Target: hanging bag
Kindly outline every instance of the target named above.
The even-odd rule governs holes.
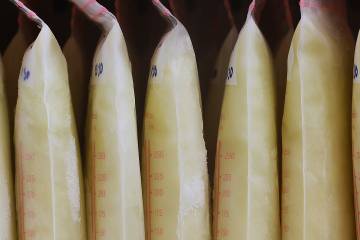
[[[249,240],[258,240],[262,239],[275,240],[280,240],[280,218],[277,161],[276,112],[275,104],[276,100],[274,71],[271,52],[257,24],[261,16],[261,10],[265,2],[256,0],[251,4],[246,22],[241,30],[231,57],[226,78],[226,82],[221,114],[216,157],[214,199],[214,239]]]
[[[283,127],[282,220],[282,234],[283,240],[351,240],[356,239],[355,233],[351,149],[351,115],[352,73],[354,44],[351,34],[347,26],[344,1],[336,0],[302,0],[300,4],[302,16],[293,36],[288,59],[288,68]]]
[[[34,13],[18,0],[13,0],[20,10],[38,25],[40,32],[34,42],[29,46],[24,55],[18,81],[18,96],[15,117],[15,133],[17,206],[19,238],[23,240],[41,239],[54,240],[60,239],[75,240],[86,240],[86,231],[85,210],[82,177],[75,122],[68,83],[68,75],[65,59],[55,38],[48,26]]]
[[[141,187],[140,165],[138,147],[133,81],[126,43],[121,29],[114,15],[95,1],[83,0],[72,0],[92,21],[101,26],[102,32],[94,57],[91,75],[87,118],[86,141],[86,188],[88,215],[88,233],[89,239],[145,240],[142,192]]]
[[[200,89],[195,56],[189,35],[183,25],[163,6],[159,0],[152,1],[163,16],[171,24],[171,28],[161,41],[152,58],[145,108],[142,163],[143,170],[142,174],[144,190],[147,239],[156,240],[168,239],[187,240],[210,240],[209,199],[208,180],[205,143],[203,137]]]

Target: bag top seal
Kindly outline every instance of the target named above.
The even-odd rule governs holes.
[[[39,28],[43,28],[42,27],[44,24],[43,20],[39,17],[38,17],[36,13],[31,10],[20,1],[18,0],[10,0],[18,9],[26,15],[29,19],[33,21],[37,24]]]
[[[69,0],[72,2],[83,12],[91,19],[95,22],[102,26],[105,31],[110,31],[113,25],[114,21],[116,21],[116,17],[109,11],[95,0]]]
[[[152,0],[153,3],[157,8],[160,12],[162,16],[163,16],[169,21],[173,28],[174,27],[178,24],[178,22],[177,18],[173,15],[172,14],[169,9],[168,9],[162,4],[160,0]]]
[[[259,22],[261,17],[261,13],[265,5],[266,1],[267,0],[253,0],[250,5],[249,8],[248,13],[248,17],[251,16],[255,19],[256,22]]]

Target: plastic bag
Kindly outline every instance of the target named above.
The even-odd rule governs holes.
[[[0,210],[1,214],[0,223],[0,228],[1,238],[7,240],[13,240],[17,239],[16,230],[15,205],[13,183],[13,176],[11,163],[10,144],[9,130],[8,115],[5,92],[4,87],[4,78],[2,62],[0,57],[0,134],[0,200]]]
[[[5,51],[3,59],[5,78],[4,82],[5,90],[7,98],[7,106],[9,114],[10,134],[12,140],[14,129],[14,117],[18,91],[18,79],[22,61],[25,52],[28,46],[28,42],[26,36],[26,32],[25,28],[28,27],[23,24],[22,15],[18,16],[19,28],[16,34],[11,41]]]
[[[136,103],[138,130],[139,139],[142,139],[141,134],[142,134],[144,110],[146,91],[149,70],[152,56],[161,38],[165,32],[167,26],[166,24],[153,6],[151,0],[115,0],[116,11],[117,17],[119,21],[127,43],[129,56],[132,64],[132,70]],[[139,149],[142,149],[141,142],[139,144]]]
[[[282,211],[282,231],[284,240],[323,240],[327,239],[338,240],[351,240],[356,239],[355,233],[351,152],[351,99],[353,55],[353,40],[347,25],[342,1],[306,0],[301,2],[302,17],[295,31],[290,50],[288,61],[288,72],[283,125],[283,162]]]
[[[247,19],[240,33],[232,54],[227,74],[218,138],[217,154],[215,171],[214,210],[214,239],[246,239],[251,240],[262,239],[277,240],[281,238],[280,231],[279,191],[278,186],[276,121],[276,114],[275,101],[276,101],[274,72],[271,52],[257,24],[258,19],[260,18],[263,1],[252,1]]]
[[[72,22],[71,26],[72,30],[71,34],[64,46],[63,50],[67,63],[69,75],[69,82],[71,94],[78,131],[81,149],[84,143],[83,139],[85,126],[86,113],[88,98],[89,83],[92,67],[92,60],[96,45],[97,33],[89,21],[77,8],[74,8],[72,14]]]
[[[209,171],[210,175],[214,173],[214,166],[216,151],[218,131],[219,122],[220,120],[221,108],[223,100],[226,76],[231,54],[234,48],[238,35],[238,31],[236,27],[237,26],[233,26],[228,34],[218,55],[214,69],[215,75],[213,79],[211,79],[208,85],[208,92],[206,98],[204,110],[204,130],[208,153]]]
[[[73,0],[77,5],[94,21],[103,27],[103,33],[94,56],[90,87],[87,123],[86,151],[87,155],[86,162],[86,173],[89,232],[89,239],[122,239],[141,240],[145,239],[144,221],[139,156],[138,148],[134,93],[130,62],[124,37],[118,23],[113,15],[95,1]]]
[[[218,54],[223,42],[232,26],[229,20],[226,7],[223,0],[168,0],[170,7],[174,14],[182,23],[186,28],[191,38],[197,61],[199,79],[201,90],[203,103],[204,107],[206,103],[205,101],[209,83],[212,79],[214,66],[215,66]]]
[[[359,187],[360,187],[360,131],[360,121],[359,117],[360,111],[360,77],[359,73],[360,69],[360,35],[359,33],[357,40],[353,73],[354,84],[353,85],[353,101],[352,105],[353,109],[352,116],[352,126],[353,160],[354,175],[355,195],[355,210],[357,225],[356,229],[358,238],[360,237],[360,213],[359,209],[360,205],[360,197],[359,195],[360,191]]]
[[[15,116],[15,132],[17,204],[19,237],[26,240],[35,239],[51,239],[86,240],[84,197],[80,161],[75,124],[68,85],[68,75],[65,59],[57,42],[51,31],[45,23],[19,1],[15,0],[14,3],[31,19],[36,22],[41,29],[36,39],[25,52],[18,82],[18,98]]]
[[[154,4],[158,7],[160,11],[172,24],[172,28],[163,38],[153,56],[150,72],[145,109],[143,149],[142,159],[143,163],[143,188],[145,199],[145,210],[147,233],[147,239],[163,239],[210,240],[209,202],[208,181],[205,144],[203,139],[200,89],[195,56],[189,35],[184,27],[158,0],[153,0]]]

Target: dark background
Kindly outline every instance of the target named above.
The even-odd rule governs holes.
[[[32,7],[47,24],[51,27],[61,45],[64,44],[70,33],[70,20],[72,4],[66,0],[26,0],[26,4]],[[0,27],[1,31],[0,38],[0,49],[2,53],[17,30],[17,20],[18,10],[7,0],[2,0],[0,3],[1,16],[0,14]],[[132,9],[132,13],[128,15],[139,16],[139,19],[125,19],[120,16],[120,23],[124,29],[125,28],[124,23],[135,26],[141,24],[141,16],[152,10],[148,9],[153,7],[148,3],[152,0],[118,0],[126,5],[136,5],[136,9]],[[349,22],[355,36],[360,26],[360,1],[356,0],[347,0]],[[213,4],[210,2],[220,2],[221,5],[223,0],[174,0],[174,2],[179,2],[184,5],[184,11],[188,11],[190,12],[197,8],[204,8],[204,9]],[[250,3],[250,0],[230,0],[234,15],[237,16],[237,21],[241,21],[241,18],[244,18],[244,9],[247,9]],[[300,19],[300,13],[297,0],[289,0],[295,24]],[[115,12],[115,0],[98,0],[112,12]],[[276,5],[279,0],[268,0],[267,5]],[[275,11],[266,15],[272,15],[272,18],[277,17],[280,11]],[[271,35],[267,33],[268,41],[271,41]],[[165,4],[169,5],[168,0],[164,0]],[[205,21],[211,21],[210,18]],[[135,11],[137,14],[133,15]]]

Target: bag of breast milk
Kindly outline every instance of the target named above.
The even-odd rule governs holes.
[[[92,61],[98,38],[98,32],[95,25],[79,10],[75,6],[72,11],[71,30],[71,34],[69,38],[66,42],[63,48],[63,52],[67,61],[69,76],[69,83],[77,127],[78,131],[80,146],[82,148],[84,143],[85,123],[88,98],[88,93],[90,77],[92,70]]]
[[[7,99],[7,106],[9,114],[10,133],[10,137],[12,140],[14,129],[14,117],[18,91],[18,79],[22,61],[25,52],[29,44],[29,39],[28,35],[29,29],[27,24],[25,24],[25,20],[26,16],[20,15],[19,14],[18,19],[19,26],[18,30],[13,38],[10,42],[4,53],[3,59],[4,71],[4,77],[5,75],[4,83],[5,91]],[[13,140],[10,144],[12,145]]]
[[[88,235],[90,239],[97,239],[144,240],[145,236],[140,169],[135,108],[135,101],[131,68],[124,36],[117,20],[109,11],[95,1],[79,0],[72,1],[93,21],[102,28],[102,33],[95,53],[91,75],[87,117],[86,146],[86,188],[88,216]]]
[[[288,59],[288,68],[283,127],[282,220],[282,236],[284,240],[307,240],[314,239],[351,240],[356,239],[355,232],[355,223],[351,152],[351,115],[352,73],[354,46],[352,37],[347,25],[344,1],[334,0],[302,0],[300,3],[302,16],[293,36]]]
[[[231,56],[226,78],[225,89],[221,113],[216,156],[214,198],[214,239],[234,239],[258,240],[262,239],[277,240],[281,238],[280,231],[279,191],[278,186],[276,121],[276,108],[275,77],[271,52],[258,26],[264,1],[252,1],[246,21],[240,32],[234,49]]]
[[[115,0],[116,11],[116,15],[122,28],[125,37],[132,66],[132,72],[133,76],[136,105],[138,132],[139,139],[142,139],[142,133],[144,109],[148,75],[152,56],[161,38],[167,29],[167,25],[157,11],[153,6],[151,1],[133,0]],[[142,149],[141,142],[140,140],[139,145],[139,149]]]
[[[58,239],[81,240],[86,240],[84,193],[83,195],[82,177],[75,122],[68,83],[68,75],[65,59],[55,38],[48,26],[33,12],[17,0],[12,1],[32,20],[38,25],[40,31],[36,39],[27,49],[24,55],[18,81],[18,97],[16,106],[15,121],[16,180],[16,193],[18,220],[18,231],[20,239],[47,239],[54,240]]]
[[[229,20],[228,13],[223,0],[195,0],[193,1],[175,0],[162,1],[168,3],[169,7],[186,28],[191,38],[197,61],[199,79],[201,90],[203,106],[206,104],[206,96],[208,92],[209,85],[213,76],[214,65],[215,66],[219,51],[222,46],[224,40],[229,32],[229,30],[232,26]],[[205,141],[207,141],[206,136],[205,134]]]
[[[172,27],[159,43],[152,59],[146,99],[143,140],[142,171],[145,209],[145,216],[147,239],[160,240],[164,239],[210,240],[209,205],[209,194],[205,144],[202,131],[203,130],[199,81],[195,56],[190,38],[185,28],[158,0],[152,1]]]
[[[355,194],[354,192],[355,198],[355,212],[357,224],[356,227],[357,232],[357,236],[360,237],[360,214],[359,210],[360,204],[360,194],[359,196],[360,191],[359,186],[360,188],[360,121],[359,117],[360,111],[360,77],[359,73],[360,69],[360,34],[359,34],[356,45],[354,66],[353,73],[353,90],[352,113],[352,135],[353,157],[354,179],[355,190],[354,188]]]
[[[225,85],[225,81],[226,77],[231,54],[234,48],[238,35],[238,31],[235,25],[233,25],[224,42],[219,52],[214,68],[214,74],[213,78],[209,81],[207,94],[206,97],[204,109],[204,133],[207,141],[208,161],[210,166],[209,171],[210,174],[213,174],[216,151],[218,130],[220,119],[221,109],[224,93]]]
[[[10,144],[9,127],[7,105],[7,101],[5,93],[4,84],[4,74],[1,57],[0,58],[0,210],[1,214],[0,221],[0,228],[1,238],[7,240],[17,240],[16,227],[15,204],[13,182],[12,164],[11,157]]]

